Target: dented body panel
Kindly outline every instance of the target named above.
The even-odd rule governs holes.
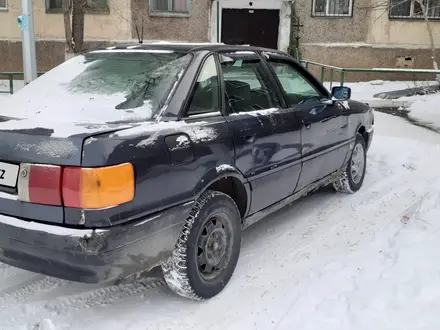
[[[186,203],[168,211],[125,224],[101,230],[79,229],[72,229],[49,225],[29,222],[6,216],[0,216],[0,260],[13,266],[36,272],[69,280],[90,283],[96,283],[117,280],[138,272],[154,268],[170,255],[181,229],[184,219],[181,215],[188,212],[191,207],[192,203]]]

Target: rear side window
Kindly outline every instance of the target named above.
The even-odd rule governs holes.
[[[249,52],[237,52],[235,53],[225,53],[220,56],[223,79],[224,80],[227,104],[230,106],[230,112],[245,112],[275,108],[280,108],[281,104],[274,87],[267,76],[262,63],[255,53]]]

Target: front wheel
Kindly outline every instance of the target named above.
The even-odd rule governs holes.
[[[238,261],[241,244],[241,219],[239,211],[234,201],[228,195],[215,191],[207,191],[197,200],[184,225],[175,248],[168,260],[162,264],[162,268],[165,280],[170,288],[179,295],[194,300],[208,299],[220,293],[228,283],[234,271]]]
[[[364,139],[361,134],[358,133],[356,136],[355,145],[349,160],[344,171],[342,173],[333,183],[333,185],[336,191],[344,193],[354,193],[358,191],[361,187],[363,183],[365,175],[366,169],[366,144]]]

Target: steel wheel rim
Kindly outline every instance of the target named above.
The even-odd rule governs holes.
[[[354,183],[357,184],[361,181],[364,172],[365,164],[365,156],[363,147],[359,142],[355,147],[352,154],[351,161],[351,166],[350,168],[351,172],[351,176]]]
[[[232,227],[228,217],[224,214],[217,214],[210,217],[202,226],[197,240],[196,257],[196,262],[198,271],[202,279],[206,281],[213,281],[221,274],[226,267],[230,259],[231,255],[233,241],[232,236]]]

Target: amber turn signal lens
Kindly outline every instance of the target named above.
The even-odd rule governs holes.
[[[125,163],[123,164],[99,168],[90,168],[68,167],[64,168],[63,175],[63,182],[62,186],[64,206],[87,209],[100,209],[110,207],[129,202],[134,199],[135,188],[134,169],[131,163]]]

